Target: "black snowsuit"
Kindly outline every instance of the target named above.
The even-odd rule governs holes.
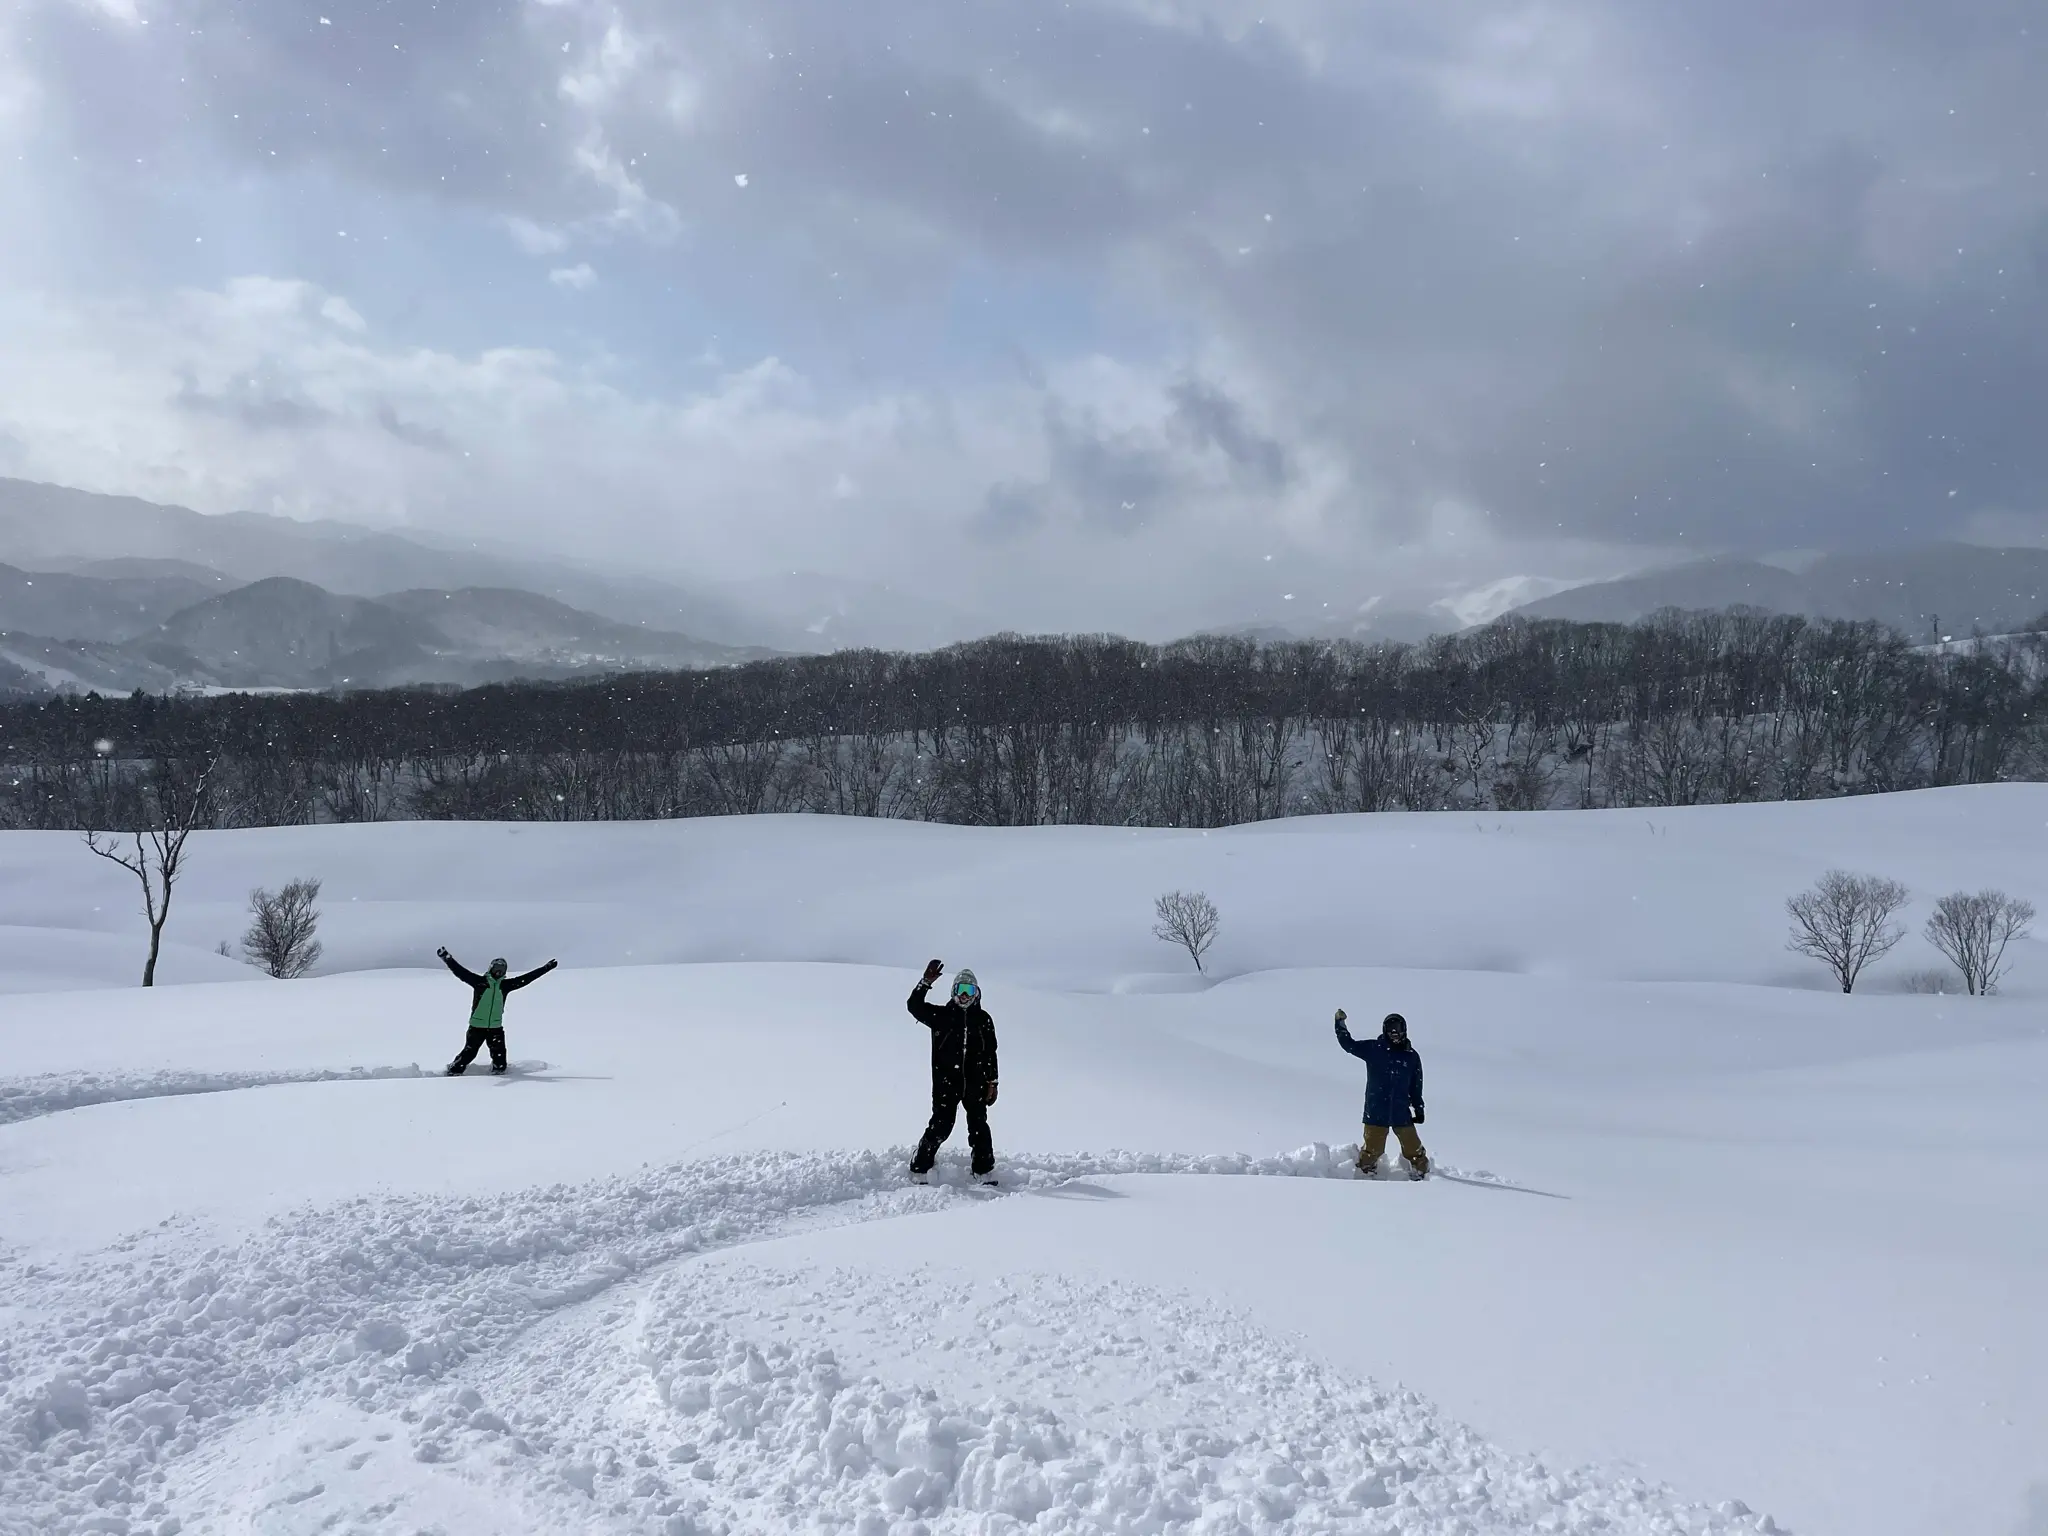
[[[955,1003],[934,1006],[926,1000],[931,983],[919,982],[906,1001],[909,1013],[932,1030],[932,1116],[910,1164],[914,1174],[924,1174],[933,1167],[939,1148],[954,1131],[958,1109],[965,1108],[974,1174],[981,1177],[993,1171],[994,1157],[987,1111],[998,1080],[997,1040],[991,1016],[976,1002],[965,1007]]]
[[[463,1048],[449,1065],[449,1074],[458,1075],[472,1063],[481,1048],[488,1047],[494,1073],[506,1070],[508,1058],[502,1023],[478,1023],[488,988],[488,976],[468,970],[451,956],[444,956],[444,962],[453,974],[471,986],[473,994],[471,1021]],[[557,966],[553,960],[533,971],[519,976],[502,978],[498,985],[501,1007],[503,997],[538,980]]]

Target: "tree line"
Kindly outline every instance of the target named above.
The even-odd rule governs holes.
[[[202,824],[216,827],[405,819],[612,820],[796,811],[990,825],[1063,823],[1207,827],[1321,812],[1652,806],[1818,797],[2048,776],[2041,708],[2048,640],[2034,635],[1955,648],[1918,647],[1885,626],[1734,611],[1661,614],[1633,626],[1513,620],[1413,647],[1202,637],[1159,647],[1106,636],[986,639],[920,655],[848,650],[709,671],[621,676],[599,681],[280,695],[61,697],[0,701],[0,827],[129,831],[157,826],[199,794]]]

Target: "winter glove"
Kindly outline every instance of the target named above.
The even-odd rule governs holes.
[[[451,958],[449,950],[445,947],[441,947],[436,950],[437,957],[445,961]]]
[[[998,1084],[993,1079],[987,1086],[985,1102],[989,1105],[995,1105],[998,1095]]]
[[[1412,1114],[1413,1124],[1420,1125],[1425,1122],[1425,1116],[1423,1108],[1419,1105],[1414,1108]]]
[[[937,981],[943,970],[943,962],[936,958],[929,961],[923,972],[922,985],[929,986]]]
[[[1340,1008],[1336,1010],[1335,1019],[1336,1024],[1342,1025],[1346,1022],[1348,1015],[1344,1009]]]

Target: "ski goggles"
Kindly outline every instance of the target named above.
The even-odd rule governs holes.
[[[971,1002],[979,996],[979,988],[971,985],[962,985],[954,989],[953,996],[956,1001]]]

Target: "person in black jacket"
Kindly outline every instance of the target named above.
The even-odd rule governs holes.
[[[494,1075],[507,1071],[507,1054],[502,1025],[505,996],[532,983],[558,967],[553,959],[535,970],[516,977],[507,976],[508,963],[504,958],[494,959],[486,972],[480,975],[462,966],[444,946],[436,953],[453,974],[471,986],[474,995],[465,1046],[445,1070],[445,1075],[463,1075],[482,1047],[488,1045]]]
[[[983,1007],[981,989],[972,971],[963,968],[952,982],[950,1002],[941,1006],[929,1003],[927,994],[943,970],[942,961],[932,959],[906,1001],[909,1013],[932,1031],[932,1116],[911,1162],[911,1173],[921,1179],[933,1168],[939,1148],[953,1132],[959,1107],[965,1107],[974,1176],[987,1182],[995,1166],[987,1109],[996,1102],[998,1082],[997,1041],[992,1019]]]
[[[1412,1179],[1426,1178],[1431,1163],[1415,1129],[1425,1121],[1422,1060],[1409,1041],[1406,1021],[1398,1012],[1386,1015],[1378,1039],[1354,1040],[1346,1026],[1347,1015],[1341,1007],[1335,1014],[1335,1033],[1341,1049],[1367,1063],[1368,1074],[1363,1133],[1357,1168],[1366,1177],[1376,1177],[1390,1128],[1398,1140]]]

